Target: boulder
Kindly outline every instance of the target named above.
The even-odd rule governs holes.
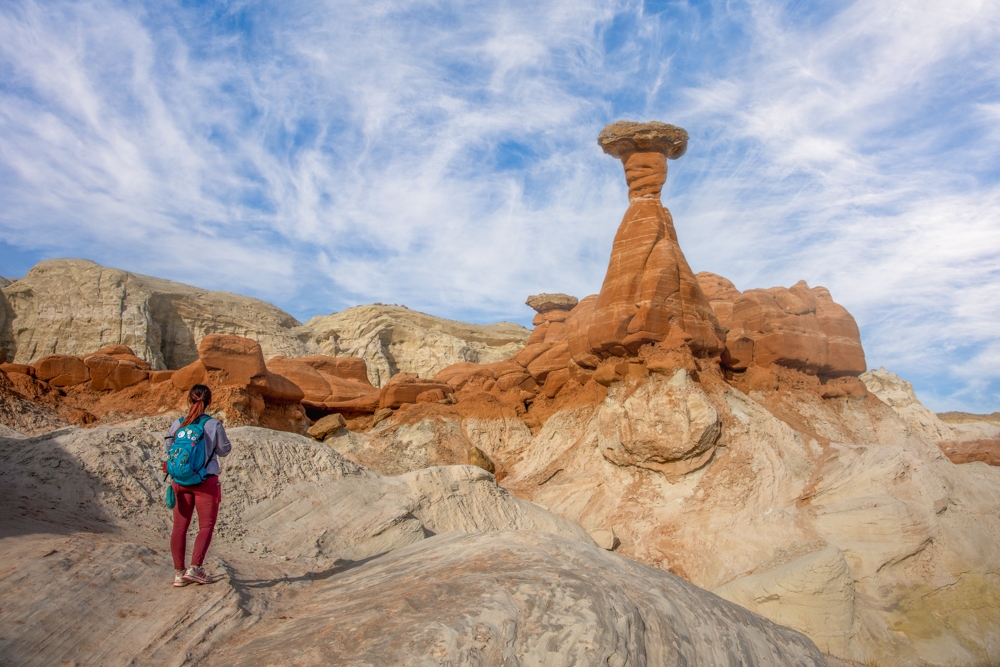
[[[311,355],[299,358],[294,361],[306,364],[325,375],[356,381],[370,385],[365,358],[348,356],[342,357],[333,357],[325,355]]]
[[[107,355],[111,356],[128,355],[134,356],[135,354],[134,350],[126,345],[120,344],[113,344],[101,348],[97,350],[92,354],[97,355]]]
[[[158,384],[163,382],[167,382],[172,380],[175,371],[149,371],[149,380],[151,384]]]
[[[346,428],[346,421],[342,414],[334,413],[321,418],[307,430],[307,435],[319,441],[323,441],[327,436],[338,431],[343,428]]]
[[[620,385],[611,387],[607,400],[597,412],[598,427],[597,446],[604,457],[618,466],[635,466],[661,472],[671,481],[676,481],[684,475],[705,465],[711,458],[721,434],[721,421],[718,413],[704,392],[692,381],[684,370],[678,370],[670,380],[658,376],[632,390]]]
[[[209,370],[222,370],[227,374],[224,383],[236,386],[248,386],[253,378],[266,376],[268,372],[260,345],[254,341],[239,336],[226,334],[211,334],[204,337],[199,345],[199,359],[204,367]]]
[[[289,359],[282,357],[275,357],[267,362],[268,369],[274,374],[279,375],[301,389],[305,401],[312,405],[339,403],[370,397],[377,401],[378,390],[369,383],[364,373],[364,360],[359,358],[344,358],[342,362],[335,358],[319,355],[298,359]]]
[[[282,376],[267,371],[263,378],[257,377],[248,386],[255,389],[272,402],[279,403],[300,403],[305,397],[304,392],[294,383]]]
[[[677,159],[685,154],[688,142],[688,133],[682,128],[656,121],[645,122],[623,121],[616,121],[605,126],[599,135],[598,142],[606,154],[623,159],[634,152],[648,152],[661,154],[668,159]]]
[[[34,367],[29,365],[23,364],[5,363],[0,365],[0,370],[6,373],[15,373],[28,375],[34,378],[36,372]]]
[[[424,396],[424,401],[431,400],[431,396],[425,393],[439,390],[441,394],[433,394],[433,401],[439,400],[438,395],[442,398],[453,394],[454,390],[449,384],[416,378],[405,374],[401,374],[394,377],[380,392],[379,403],[379,408],[397,408],[404,404],[418,402],[419,397]]]
[[[93,353],[93,355],[105,355],[110,356],[119,360],[132,362],[138,368],[142,370],[150,370],[150,366],[147,362],[136,355],[128,346],[117,344],[102,348]]]
[[[499,364],[478,364],[470,362],[461,362],[447,367],[434,376],[432,379],[437,382],[446,382],[456,390],[461,389],[465,384],[474,379],[478,379],[482,381],[489,379],[494,379],[494,371]]]
[[[579,300],[575,297],[560,293],[554,294],[543,293],[537,295],[529,296],[525,303],[527,305],[540,314],[546,313],[550,311],[570,311],[578,304]]]
[[[200,360],[198,360],[172,373],[170,380],[175,387],[179,390],[185,392],[189,391],[195,384],[206,384],[208,380],[207,370]]]
[[[266,362],[267,369],[273,374],[281,376],[301,389],[305,400],[317,403],[321,403],[331,400],[331,390],[330,383],[312,366],[300,360],[289,359],[281,356],[276,356]]]
[[[496,471],[495,466],[493,462],[487,454],[477,447],[472,447],[468,453],[468,464],[485,470],[493,475]]]
[[[561,389],[571,379],[571,372],[569,368],[562,368],[552,371],[547,374],[542,387],[542,391],[548,398],[554,398]]]
[[[50,355],[39,360],[35,365],[35,376],[39,379],[57,387],[64,387],[77,385],[87,381],[90,377],[88,368],[79,357],[68,355]]]
[[[590,535],[599,547],[608,551],[613,551],[620,545],[620,541],[612,528],[601,529],[590,531]]]
[[[337,402],[372,399],[376,399],[379,395],[379,390],[366,381],[362,382],[357,380],[329,376],[325,376],[331,388],[330,401]]]
[[[388,418],[392,416],[393,412],[391,408],[379,408],[374,414],[372,424],[374,426]]]
[[[351,400],[337,401],[328,401],[320,403],[315,403],[304,399],[302,403],[305,407],[325,412],[335,411],[347,414],[374,414],[379,408],[379,393],[375,393]]]
[[[420,392],[416,397],[415,403],[437,403],[445,400],[446,395],[442,388],[435,387],[435,388],[428,389]]]
[[[550,346],[544,353],[539,355],[527,365],[527,370],[538,383],[544,382],[550,372],[567,369],[570,361],[569,347],[567,342],[558,342]]]
[[[140,368],[131,360],[118,358],[105,354],[94,354],[85,358],[84,362],[90,373],[90,388],[96,391],[118,391],[147,379],[149,374],[148,370]]]

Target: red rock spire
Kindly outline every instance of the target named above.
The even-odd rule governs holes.
[[[688,134],[681,128],[658,122],[640,123],[621,121],[605,126],[597,141],[605,152],[622,160],[629,188],[629,207],[615,237],[608,269],[600,294],[586,308],[591,313],[570,330],[570,349],[574,359],[583,366],[593,367],[600,358],[634,355],[642,345],[671,339],[686,342],[697,356],[714,356],[723,350],[725,334],[680,249],[670,213],[660,204],[660,193],[667,176],[666,159],[676,159],[686,152]]]

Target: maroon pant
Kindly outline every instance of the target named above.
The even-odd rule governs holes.
[[[218,477],[209,477],[200,484],[193,486],[181,486],[172,481],[176,502],[173,512],[173,529],[170,541],[175,570],[185,569],[186,543],[187,532],[194,512],[197,508],[199,530],[194,544],[191,565],[202,565],[211,541],[221,501],[221,485]]]

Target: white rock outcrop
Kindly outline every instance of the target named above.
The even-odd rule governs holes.
[[[736,579],[714,590],[720,596],[764,615],[776,622],[794,625],[810,636],[825,653],[844,655],[850,651],[850,639],[853,632],[855,608],[854,578],[841,550],[832,545],[769,570]]]
[[[197,347],[204,335],[216,333],[235,334],[259,342],[267,359],[279,355],[292,358],[315,354],[365,357],[371,382],[378,388],[400,371],[428,379],[446,366],[465,361],[488,363],[504,359],[519,351],[531,332],[513,323],[473,325],[430,316],[398,306],[361,306],[314,318],[304,325],[279,308],[260,300],[224,292],[203,290],[183,284],[101,266],[83,259],[60,259],[41,262],[20,279],[0,287],[0,349],[7,350],[7,361],[29,364],[49,354],[84,355],[111,344],[126,344],[155,369],[178,369],[197,359]]]
[[[491,363],[509,358],[521,349],[531,332],[520,325],[507,322],[485,325],[470,324],[435,317],[402,307],[376,304],[356,307],[328,315],[314,317],[303,325],[319,353],[335,356],[358,356],[366,358],[370,382],[379,388],[393,376],[401,372],[424,378],[430,378],[449,365],[460,362]]]
[[[161,435],[170,418],[155,418],[111,427],[69,428],[36,438],[0,439],[0,557],[6,566],[0,573],[0,649],[11,664],[419,664],[684,665],[688,667],[797,665],[821,667],[827,663],[811,641],[671,575],[618,557],[599,548],[581,528],[499,488],[487,472],[468,466],[423,470],[389,479],[345,460],[329,448],[306,437],[251,427],[232,428],[233,453],[222,461],[223,503],[206,568],[220,576],[213,585],[170,590],[172,571],[168,547],[169,511],[162,506]]]
[[[0,345],[8,349],[8,360],[29,364],[49,354],[85,355],[108,345],[125,344],[155,369],[179,368],[197,360],[197,344],[208,333],[231,333],[250,338],[260,343],[266,355],[300,356],[308,353],[308,346],[297,337],[299,322],[283,311],[263,301],[225,292],[209,291],[174,282],[101,266],[93,262],[77,259],[59,259],[40,262],[25,275],[2,289],[9,316],[0,331]]]
[[[705,394],[697,385],[689,381],[687,372],[681,368],[667,382],[656,376],[634,389],[620,383],[615,384],[597,414],[597,447],[605,458],[621,467],[629,465],[660,471],[671,481],[706,464],[713,454],[721,431],[721,420]]]
[[[985,421],[969,421],[965,423],[951,423],[943,421],[937,414],[924,406],[916,396],[912,384],[882,367],[862,374],[860,378],[866,385],[869,391],[893,409],[913,431],[937,443],[983,440],[1000,437],[1000,425]]]

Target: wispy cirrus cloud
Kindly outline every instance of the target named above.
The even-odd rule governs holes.
[[[301,317],[377,300],[402,303],[440,315],[480,320],[526,318],[523,297],[540,289],[588,294],[598,290],[626,195],[620,167],[594,144],[601,125],[617,118],[659,119],[685,126],[693,136],[688,154],[672,166],[665,196],[692,266],[726,275],[742,288],[806,281],[827,286],[859,319],[870,363],[886,366],[912,380],[934,408],[998,409],[1000,383],[995,358],[1000,318],[988,306],[1000,291],[1000,173],[997,125],[1000,10],[986,2],[855,2],[835,9],[798,3],[582,2],[515,3],[409,2],[141,4],[107,0],[91,2],[11,2],[0,13],[0,241],[47,256],[85,256],[109,265],[270,299]]]

